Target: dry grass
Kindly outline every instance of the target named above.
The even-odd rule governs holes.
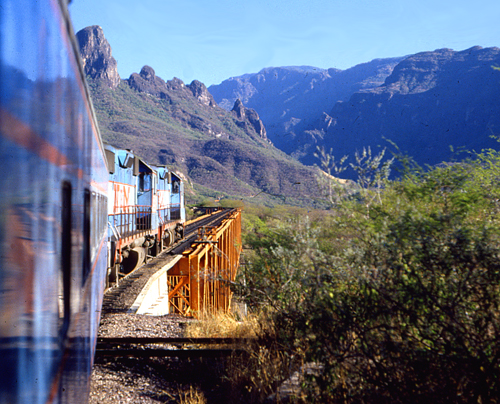
[[[183,391],[179,392],[179,404],[205,404],[208,402],[207,401],[203,393],[196,388],[192,386],[190,386],[188,391]]]
[[[231,338],[245,338],[250,339],[258,337],[263,329],[259,317],[254,315],[248,315],[243,320],[239,320],[234,314],[220,312],[218,313],[203,313],[200,317],[199,321],[194,321],[188,324],[185,333],[186,337]]]
[[[301,366],[302,359],[300,354],[286,349],[275,340],[274,327],[269,315],[262,314],[258,315],[250,314],[240,320],[235,315],[228,313],[209,314],[205,313],[199,320],[188,324],[185,334],[188,337],[212,337],[243,338],[248,340],[238,349],[244,349],[245,354],[235,354],[225,363],[227,386],[227,402],[234,403],[245,403],[262,402],[273,396],[275,402],[280,402],[278,387],[291,376],[294,370]],[[298,391],[294,391],[291,397],[287,394],[289,402],[300,402],[297,398]]]

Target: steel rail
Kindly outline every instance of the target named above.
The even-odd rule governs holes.
[[[197,344],[201,345],[216,344],[240,344],[255,341],[255,338],[243,338],[221,337],[216,337],[212,338],[208,337],[114,337],[116,338],[108,337],[102,337],[97,339],[97,348],[107,345],[142,344]]]
[[[257,339],[245,338],[218,338],[160,337],[142,337],[138,338],[128,337],[122,337],[118,338],[98,338],[96,349],[96,357],[110,356],[115,357],[174,357],[183,359],[192,358],[214,358],[227,357],[234,354],[241,355],[247,353],[243,346]],[[212,345],[216,345],[219,347],[209,348],[206,347]],[[189,345],[197,346],[189,349]],[[229,347],[222,348],[221,349],[220,345]],[[158,345],[165,345],[159,348]]]
[[[197,228],[205,226],[211,226],[218,227],[220,224],[234,209],[227,209],[220,212],[216,213],[209,217],[201,221],[190,224],[190,226],[194,226],[192,232],[191,229],[186,237],[178,243],[173,245],[169,252],[169,253],[174,255],[181,254],[186,250],[195,242],[197,235]]]
[[[138,358],[165,357],[173,357],[181,359],[208,358],[219,358],[231,356],[235,354],[240,355],[245,354],[246,350],[226,349],[190,349],[186,350],[182,349],[155,349],[151,348],[139,349],[129,349],[120,348],[116,349],[96,349],[96,357],[102,357],[106,356],[110,357],[134,357]]]

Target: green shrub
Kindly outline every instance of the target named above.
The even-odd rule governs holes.
[[[245,275],[249,302],[254,306],[273,306],[279,336],[290,346],[305,351],[307,359],[321,365],[324,371],[309,380],[311,401],[352,403],[379,402],[404,403],[499,402],[500,358],[500,280],[499,207],[500,153],[488,151],[467,162],[435,168],[426,173],[406,174],[401,180],[390,182],[376,189],[376,199],[368,190],[356,200],[346,199],[335,212],[315,220],[306,218],[285,220],[247,237],[247,241],[254,249]]]

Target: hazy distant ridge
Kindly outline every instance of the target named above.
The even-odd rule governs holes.
[[[390,145],[383,137],[394,142],[404,151],[416,158],[420,164],[434,164],[456,158],[456,150],[463,148],[477,150],[486,147],[497,147],[498,143],[490,136],[500,136],[500,72],[493,69],[493,65],[500,66],[500,49],[474,47],[461,52],[445,49],[421,53],[402,58],[380,59],[345,70],[292,67],[262,69],[259,73],[232,78],[208,89],[222,106],[238,96],[258,112],[267,128],[267,135],[276,146],[307,164],[313,164],[319,161],[312,155],[318,146],[332,149],[334,154],[339,158],[346,154],[353,156],[356,151],[370,145],[375,151]]]
[[[346,70],[330,69],[324,69],[308,66],[272,67],[266,68],[257,73],[234,77],[224,81],[218,85],[212,85],[208,89],[215,99],[223,108],[229,109],[237,97],[247,106],[256,110],[259,114],[266,127],[269,139],[279,148],[290,154],[298,149],[295,138],[315,121],[320,118],[323,112],[329,112],[335,103],[340,100],[348,100],[353,93],[359,90],[381,86],[394,67],[403,58],[392,58],[390,59],[377,59]]]
[[[391,145],[382,138],[393,140],[405,152],[414,157],[421,165],[438,163],[464,157],[456,154],[457,149],[478,150],[489,147],[498,148],[499,143],[490,136],[500,136],[500,72],[493,69],[492,65],[500,65],[500,49],[475,47],[461,52],[445,49],[416,54],[407,58],[397,65],[381,87],[353,94],[349,101],[335,104],[329,114],[331,121],[316,128],[324,134],[323,141],[318,143],[334,150],[336,155],[354,154],[355,150],[368,145],[375,149]],[[309,155],[309,162],[314,159]]]

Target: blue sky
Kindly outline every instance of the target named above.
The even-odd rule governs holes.
[[[188,84],[195,78],[207,85],[216,84],[230,77],[257,72],[265,67],[274,66],[308,65],[323,68],[335,68],[344,69],[376,58],[395,57],[441,48],[461,50],[477,45],[485,47],[500,46],[500,0],[247,0],[73,0],[69,8],[75,32],[89,25],[101,25],[113,51],[121,78],[126,78],[146,65],[153,67],[157,75],[166,80],[178,77]]]

